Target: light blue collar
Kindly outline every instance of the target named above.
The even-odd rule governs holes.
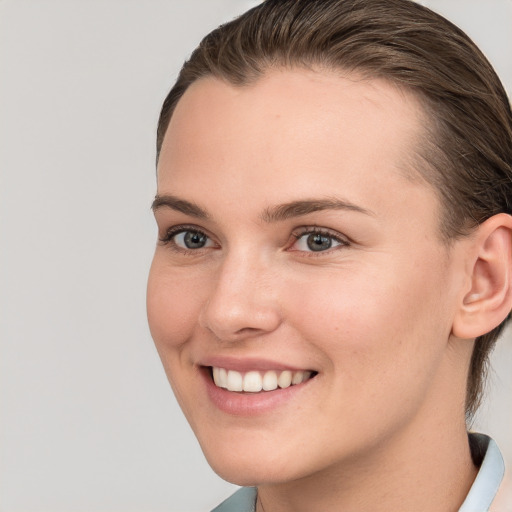
[[[237,491],[231,496],[210,512],[255,512],[256,505],[257,489],[254,487],[243,487]]]
[[[503,458],[497,445],[491,438],[485,435],[471,433],[469,437],[472,454],[477,464],[481,461],[479,472],[465,500],[458,512],[488,512],[490,506],[495,497],[504,475],[505,468]],[[240,489],[211,512],[255,512],[257,489],[251,487]]]
[[[459,510],[459,512],[487,512],[497,493],[505,472],[505,467],[502,455],[495,441],[483,434],[469,434],[471,448],[474,458],[478,458],[479,452],[483,457],[478,474],[465,500]]]

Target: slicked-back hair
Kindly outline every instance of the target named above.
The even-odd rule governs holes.
[[[249,85],[273,69],[305,69],[340,71],[371,79],[384,79],[414,94],[420,101],[426,115],[423,137],[412,155],[413,171],[435,188],[441,203],[440,234],[445,243],[467,235],[482,222],[498,213],[512,213],[512,112],[505,90],[489,62],[468,36],[452,23],[430,10],[410,0],[267,0],[234,20],[219,27],[207,35],[184,64],[177,80],[163,104],[157,129],[157,159],[172,115],[178,101],[192,83],[204,77],[214,77],[240,87]],[[468,375],[466,399],[466,416],[471,419],[480,404],[487,371],[489,355],[508,318],[501,325],[476,340]]]

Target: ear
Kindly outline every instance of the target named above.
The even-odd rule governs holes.
[[[470,268],[469,290],[465,294],[454,319],[452,334],[459,338],[466,339],[472,339],[487,333],[499,325],[507,316],[512,308],[512,216],[502,213],[492,217],[480,225],[472,236],[472,241],[470,255]]]

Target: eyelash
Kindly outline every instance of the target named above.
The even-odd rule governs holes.
[[[317,235],[328,238],[333,241],[334,241],[340,245],[321,251],[296,251],[298,252],[302,252],[309,257],[320,257],[324,255],[351,245],[351,242],[346,237],[342,237],[339,233],[334,233],[328,230],[316,227],[303,227],[291,234],[295,239],[294,243],[306,236]]]
[[[306,251],[296,250],[292,252],[301,252],[310,257],[319,257],[325,254],[350,245],[350,241],[346,238],[332,232],[328,230],[315,227],[303,227],[293,231],[291,235],[294,239],[292,244],[287,247],[288,250],[299,240],[305,236],[317,235],[328,238],[340,245],[321,251]],[[212,241],[212,238],[201,229],[192,225],[179,225],[171,228],[166,231],[164,236],[159,237],[159,242],[170,247],[174,251],[184,254],[198,254],[204,249],[208,249],[211,247],[193,249],[189,249],[178,246],[173,239],[177,235],[188,232],[195,233]]]
[[[213,240],[204,231],[194,226],[190,225],[179,225],[171,228],[166,231],[164,236],[159,237],[159,242],[170,247],[172,250],[182,254],[196,254],[200,253],[203,248],[193,249],[189,249],[178,246],[174,240],[173,241],[174,237],[182,233],[190,232],[195,233],[199,235],[204,236],[209,240]]]

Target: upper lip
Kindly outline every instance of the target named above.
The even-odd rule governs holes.
[[[286,370],[293,371],[301,371],[312,370],[307,367],[299,367],[268,359],[260,358],[241,358],[221,356],[212,356],[199,362],[199,366],[223,368],[229,370],[234,370],[240,372],[247,372],[252,370],[259,371],[270,371],[268,370],[282,371]]]

